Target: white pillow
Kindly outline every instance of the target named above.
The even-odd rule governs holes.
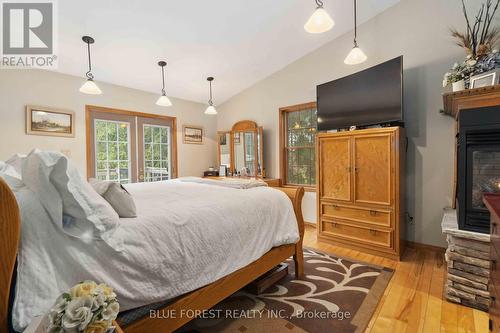
[[[123,240],[112,237],[119,224],[119,216],[108,203],[96,193],[89,183],[83,180],[77,170],[64,155],[58,152],[49,152],[34,150],[26,158],[22,167],[22,178],[27,187],[40,196],[40,200],[54,222],[63,227],[63,214],[70,216],[74,219],[72,232],[64,231],[74,236],[76,232],[80,238],[96,237],[102,239],[116,250],[121,250]]]
[[[21,175],[20,174],[13,166],[2,161],[0,161],[0,173],[4,175],[8,175],[8,176],[16,178],[21,179]]]
[[[94,179],[90,179],[89,182],[96,192],[100,195],[111,205],[118,215],[122,218],[132,218],[137,216],[135,203],[132,196],[130,194],[122,185],[116,182],[110,181],[105,181]]]
[[[11,167],[20,175],[22,174],[22,167],[26,158],[26,155],[22,154],[14,154],[13,156],[6,161],[4,162]]]

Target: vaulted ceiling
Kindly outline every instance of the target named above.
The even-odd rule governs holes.
[[[207,75],[215,76],[214,89],[215,104],[220,104],[229,98],[301,57],[353,28],[353,6],[350,0],[324,0],[325,8],[336,22],[334,29],[319,35],[307,34],[302,27],[315,8],[314,0],[198,0],[186,1],[158,0],[102,0],[68,1],[58,1],[58,42],[59,72],[83,77],[87,69],[86,46],[81,40],[81,35],[91,35],[97,42],[92,46],[93,60],[93,71],[97,82],[106,82],[147,91],[159,93],[161,88],[160,69],[156,63],[163,58],[167,61],[167,95],[202,102],[207,100]],[[362,23],[393,5],[400,0],[358,0],[358,23]]]

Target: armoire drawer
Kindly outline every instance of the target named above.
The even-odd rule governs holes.
[[[365,208],[358,208],[335,204],[328,204],[322,204],[322,214],[328,218],[337,218],[350,220],[364,223],[377,225],[385,227],[391,227],[391,212],[386,210],[373,209]]]
[[[368,244],[390,248],[392,247],[392,232],[383,230],[365,227],[360,227],[351,225],[336,221],[332,221],[322,220],[322,230],[325,234]]]

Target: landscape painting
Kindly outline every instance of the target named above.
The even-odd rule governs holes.
[[[184,143],[193,144],[202,144],[203,142],[203,129],[202,127],[186,125],[184,126],[183,127],[183,141]]]
[[[45,107],[27,106],[26,111],[26,130],[27,134],[57,136],[74,137],[74,113],[70,111],[59,110]]]

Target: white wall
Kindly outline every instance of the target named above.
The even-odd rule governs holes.
[[[453,119],[439,114],[442,104],[442,76],[455,61],[463,58],[465,53],[456,46],[450,36],[449,27],[464,28],[460,2],[453,0],[402,0],[400,3],[362,25],[358,30],[358,42],[369,58],[367,62],[358,66],[343,65],[343,60],[352,46],[352,34],[344,35],[309,54],[232,98],[219,107],[218,130],[228,130],[234,122],[244,119],[254,120],[265,129],[265,164],[269,176],[279,177],[278,111],[279,107],[314,101],[316,97],[315,85],[347,75],[400,55],[404,55],[405,118],[409,143],[407,163],[407,187],[406,198],[408,212],[415,217],[415,225],[407,225],[407,240],[444,247],[445,243],[440,227],[443,207],[451,205],[451,184],[453,165]],[[315,194],[308,194],[303,205],[305,220],[315,221]],[[466,2],[476,7],[480,0]],[[363,11],[362,1],[358,10]]]
[[[203,171],[217,163],[216,128],[216,118],[204,115],[205,105],[180,99],[171,98],[173,106],[168,108],[159,107],[155,105],[158,95],[147,92],[97,82],[104,94],[96,96],[82,94],[78,90],[85,79],[47,71],[35,70],[0,70],[0,160],[5,160],[15,153],[26,153],[35,147],[46,150],[70,151],[71,158],[84,176],[86,172],[85,117],[85,104],[94,105],[134,111],[172,116],[177,117],[177,132],[179,176],[201,176]],[[76,129],[74,138],[25,135],[25,108],[27,104],[41,105],[72,110],[76,113]],[[189,144],[183,144],[182,135],[182,124],[187,124],[204,126],[205,136],[203,145]]]

